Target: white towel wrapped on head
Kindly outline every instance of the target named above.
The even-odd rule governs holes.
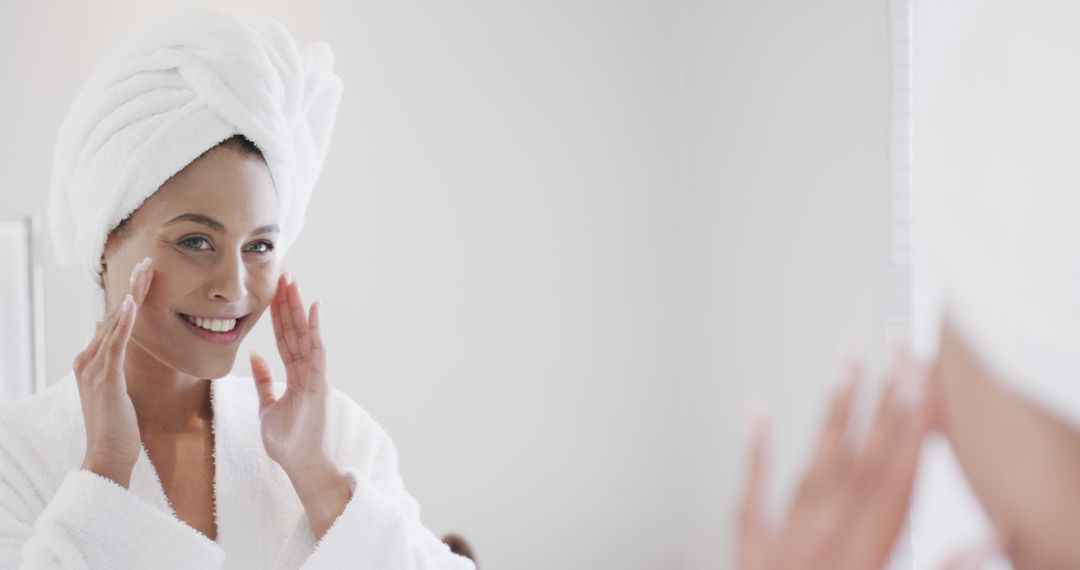
[[[279,200],[281,233],[275,249],[283,255],[300,231],[310,195],[323,164],[342,91],[342,80],[333,70],[333,51],[320,41],[299,49],[283,25],[271,19],[210,9],[185,9],[157,16],[126,36],[104,56],[78,95],[60,129],[54,155],[49,203],[49,222],[55,255],[61,264],[80,263],[100,285],[100,261],[107,235],[168,179],[214,145],[236,134],[244,135],[259,147],[269,168]]]

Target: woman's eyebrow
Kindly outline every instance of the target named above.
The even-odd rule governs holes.
[[[191,213],[184,213],[173,218],[164,224],[165,226],[182,221],[188,221],[201,224],[210,227],[216,231],[224,233],[226,229],[224,225],[218,221],[206,215]],[[251,234],[275,233],[280,231],[278,224],[269,224],[258,227]]]
[[[190,213],[184,213],[173,218],[164,224],[162,225],[166,226],[181,221],[189,221],[205,225],[219,232],[225,232],[226,230],[225,226],[216,220],[205,215]]]

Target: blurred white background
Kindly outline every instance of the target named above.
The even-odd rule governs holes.
[[[889,2],[845,0],[532,0],[258,2],[221,0],[211,3],[281,19],[301,45],[320,39],[332,45],[345,89],[332,144],[300,239],[284,261],[309,300],[323,299],[333,385],[348,393],[386,427],[398,446],[405,483],[423,507],[423,522],[436,533],[459,532],[472,543],[481,567],[493,569],[719,569],[733,566],[733,508],[741,477],[744,403],[753,396],[776,417],[776,500],[784,498],[816,432],[840,342],[853,341],[877,370],[884,348],[889,222]],[[146,17],[183,3],[107,0],[92,3],[4,0],[0,20],[1,218],[44,213],[53,144],[60,123],[87,75],[110,44]],[[50,383],[66,374],[100,312],[100,294],[78,269],[58,266],[45,250],[47,373]],[[275,356],[268,316],[245,344],[235,372],[247,375],[246,348]]]

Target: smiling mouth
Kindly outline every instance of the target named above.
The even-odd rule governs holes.
[[[226,319],[197,317],[181,313],[177,313],[187,328],[197,336],[203,339],[216,344],[230,344],[239,338],[248,314],[234,319]]]
[[[232,319],[222,318],[210,318],[196,317],[181,313],[177,313],[187,322],[195,326],[211,332],[216,332],[223,333],[232,331],[241,323],[246,316]]]

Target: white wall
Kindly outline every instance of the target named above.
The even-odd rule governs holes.
[[[767,0],[362,2],[257,3],[233,0],[224,5],[277,17],[303,42],[325,39],[334,49],[346,90],[332,145],[303,236],[284,261],[310,298],[322,297],[334,382],[384,423],[399,447],[406,484],[424,507],[424,522],[436,532],[458,531],[471,539],[486,568],[647,569],[729,567],[732,499],[742,471],[741,404],[752,393],[783,417],[778,430],[780,495],[799,465],[832,371],[834,348],[844,338],[855,339],[875,360],[880,356],[888,114],[887,5],[880,2]],[[119,35],[153,12],[178,4],[109,0],[91,4],[5,1],[0,26],[1,107],[6,129],[0,140],[0,217],[44,211],[52,145],[65,111],[94,63]],[[53,381],[65,373],[97,317],[96,295],[77,270],[60,268],[46,261],[48,375]],[[246,345],[274,355],[266,321]]]
[[[224,2],[281,19],[301,43],[321,39],[332,45],[346,90],[332,144],[303,235],[284,261],[310,298],[322,297],[333,384],[348,392],[389,430],[399,448],[406,485],[424,507],[424,520],[435,532],[458,531],[470,538],[485,568],[668,568],[677,563],[677,503],[670,473],[676,460],[673,341],[674,209],[675,11],[665,2],[476,2]],[[0,211],[5,216],[44,211],[52,144],[64,112],[100,55],[123,31],[166,6],[184,4],[108,0],[95,3],[8,2],[0,19],[0,67],[8,79],[0,94],[6,131],[0,141],[0,169],[5,175]],[[76,271],[57,268],[50,259],[47,266],[48,376],[54,381],[64,374],[90,331],[97,307],[92,289],[73,287],[84,278]],[[247,345],[275,355],[266,318]]]
[[[734,502],[742,481],[744,401],[756,397],[776,418],[774,454],[776,500],[786,497],[813,443],[835,366],[836,346],[847,339],[864,350],[873,368],[880,367],[884,338],[884,265],[888,258],[889,7],[887,2],[767,0],[737,1],[683,0],[680,20],[683,153],[679,237],[684,350],[680,356],[685,382],[681,413],[687,462],[686,570],[727,568],[734,556]]]

